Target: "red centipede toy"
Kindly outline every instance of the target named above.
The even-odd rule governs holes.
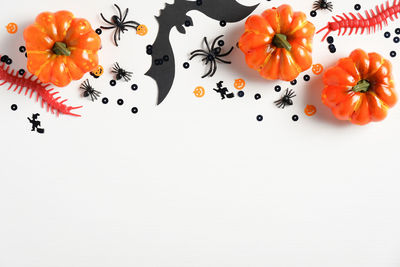
[[[26,72],[20,77],[18,76],[18,72],[14,73],[16,71],[12,70],[9,73],[10,67],[5,68],[5,64],[1,62],[0,67],[0,81],[4,81],[0,85],[1,86],[7,83],[10,83],[9,90],[15,85],[16,86],[13,91],[15,92],[19,89],[18,94],[21,94],[25,87],[25,95],[27,95],[30,90],[29,98],[31,98],[36,91],[36,101],[39,101],[39,98],[41,98],[41,105],[43,109],[46,102],[47,111],[57,115],[61,114],[75,116],[80,117],[80,115],[72,113],[72,110],[81,108],[83,106],[75,107],[68,106],[64,104],[67,100],[67,99],[60,101],[61,97],[53,97],[59,92],[53,92],[54,89],[47,89],[49,84],[45,85],[39,82],[38,83],[38,78],[31,79],[35,75],[31,74],[27,79],[26,76]]]
[[[364,17],[359,13],[357,13],[357,16],[352,13],[347,14],[343,13],[343,16],[339,15],[332,17],[334,22],[329,22],[327,26],[318,31],[317,34],[325,30],[329,30],[322,39],[323,42],[329,34],[333,31],[339,31],[338,34],[339,36],[342,32],[342,36],[350,29],[349,35],[351,35],[355,29],[355,33],[356,35],[361,28],[361,35],[367,30],[368,34],[377,30],[377,26],[379,26],[379,30],[382,30],[383,24],[386,26],[388,25],[388,19],[394,22],[394,18],[398,19],[398,14],[400,11],[400,0],[394,0],[393,5],[392,3],[391,7],[388,0],[386,2],[386,8],[384,4],[376,5],[376,14],[372,8],[369,12],[366,9],[365,13],[366,17]]]

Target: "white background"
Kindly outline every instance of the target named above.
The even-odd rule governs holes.
[[[178,65],[174,87],[164,103],[156,107],[157,90],[153,80],[144,75],[150,65],[150,57],[144,53],[146,45],[153,43],[158,27],[154,17],[164,5],[162,1],[121,1],[117,4],[130,8],[129,18],[148,25],[149,34],[142,38],[131,31],[123,34],[119,49],[112,45],[111,32],[103,31],[102,38],[101,64],[108,70],[98,81],[87,75],[94,87],[110,99],[108,106],[81,98],[78,81],[60,90],[62,96],[69,98],[69,104],[85,104],[81,118],[62,116],[58,118],[46,113],[32,100],[8,91],[6,85],[0,88],[1,157],[0,162],[0,267],[89,267],[118,266],[162,267],[283,266],[400,267],[400,166],[399,162],[400,108],[396,106],[385,121],[362,127],[336,121],[330,111],[321,104],[320,97],[322,86],[321,77],[311,74],[311,82],[304,82],[301,75],[295,88],[284,82],[268,82],[246,67],[242,54],[237,48],[229,58],[234,64],[220,66],[215,78],[200,79],[206,69],[199,60],[193,60],[188,70],[182,69],[182,63],[188,60],[188,53],[200,46],[203,35],[211,39],[224,33],[226,46],[235,45],[243,30],[244,21],[221,28],[217,22],[197,12],[190,12],[196,26],[188,28],[185,36],[174,30],[170,33]],[[76,16],[88,18],[95,29],[101,25],[100,11],[110,18],[115,11],[110,1],[35,1],[21,0],[3,4],[0,21],[1,54],[7,53],[14,61],[13,68],[25,67],[26,59],[17,49],[23,43],[22,30],[42,11],[71,10]],[[331,55],[319,34],[315,40],[314,61],[328,67],[357,48],[378,52],[388,58],[391,50],[400,52],[392,40],[398,20],[386,28],[393,36],[386,40],[382,32],[369,36],[335,37],[336,53]],[[237,78],[246,79],[245,97],[222,101],[212,89],[220,79],[233,91],[233,81]],[[120,83],[115,87],[108,86],[112,76],[109,70],[114,61],[134,73],[134,82],[140,86],[137,92],[130,91],[130,83]],[[295,105],[280,111],[272,103],[281,96],[272,89],[276,84],[296,89]],[[375,1],[354,1],[334,0],[334,13],[354,11],[354,4],[361,3],[362,10],[372,8]],[[40,112],[44,135],[31,132],[26,116]],[[330,20],[330,12],[319,12],[317,18],[310,18],[318,30]],[[296,9],[309,14],[313,1],[287,1]],[[13,20],[21,28],[16,35],[9,35],[3,27]],[[314,104],[319,112],[313,117],[304,116],[303,110],[307,104]],[[206,87],[206,97],[199,99],[193,96],[193,89],[199,85]],[[261,1],[258,13],[284,1]],[[392,59],[396,80],[400,79],[399,56]],[[243,4],[251,5],[260,2],[255,0],[242,0]],[[135,105],[140,112],[134,116],[129,110]],[[126,100],[122,108],[116,104],[118,98]],[[292,114],[299,114],[299,122],[291,121]],[[264,115],[264,122],[255,121],[258,114]],[[262,100],[254,100],[255,93],[262,93]],[[18,104],[18,111],[11,111],[10,104]]]

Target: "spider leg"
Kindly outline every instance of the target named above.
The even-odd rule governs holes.
[[[218,57],[223,57],[228,55],[233,51],[234,47],[230,47],[232,48],[227,52],[223,54],[218,55]]]
[[[114,41],[116,46],[118,46],[117,38],[117,34],[119,30],[119,28],[117,28],[114,33],[114,37],[113,35]]]
[[[211,68],[213,67],[212,62],[209,69],[209,70],[206,74],[201,77],[204,78],[210,75],[213,69]]]
[[[121,21],[123,24],[125,20],[129,11],[129,10],[130,9],[126,8],[124,16],[122,20]]]
[[[124,25],[124,27],[127,27],[134,28],[136,31],[138,26],[128,25]]]
[[[120,68],[121,70],[121,68],[118,62],[115,62],[114,65],[113,69],[114,68],[117,72]]]
[[[120,41],[121,35],[121,29],[118,29],[117,31],[118,37],[118,41]]]
[[[94,101],[93,94],[90,94],[90,96],[93,103]]]
[[[102,29],[112,29],[117,27],[115,26],[107,27],[101,26],[99,27]]]
[[[211,66],[215,65],[214,66],[213,71],[211,75],[209,76],[212,77],[213,77],[217,70],[217,64],[215,60],[215,59],[211,61]]]
[[[214,40],[212,44],[211,49],[212,51],[215,47],[215,45],[218,40],[224,36],[222,35],[219,36]]]
[[[209,52],[211,52],[211,50],[206,37],[204,37],[204,41],[206,45]]]
[[[120,7],[118,5],[114,4],[114,6],[118,9],[120,21],[122,22],[122,13]]]
[[[192,52],[190,53],[192,54],[200,52],[206,53],[206,54],[208,53],[204,50],[200,49],[196,50],[195,50]]]
[[[135,21],[126,21],[128,22],[124,22],[124,24],[131,24],[129,23],[134,24],[137,26],[138,26],[141,24]]]
[[[215,57],[215,59],[223,63],[227,64],[231,64],[231,62],[230,61],[226,61],[221,59],[217,57]]]
[[[110,24],[111,25],[115,25],[115,24],[111,22],[104,17],[102,13],[100,13],[100,14],[102,18],[105,22]]]
[[[194,57],[199,56],[206,56],[209,54],[205,54],[197,53],[198,54],[193,54],[190,58],[189,60],[192,60]]]

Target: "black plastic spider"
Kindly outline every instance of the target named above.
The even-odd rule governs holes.
[[[293,105],[293,102],[291,98],[295,97],[296,96],[293,90],[286,89],[286,91],[282,98],[274,102],[277,107],[280,108],[284,109],[285,107],[289,105]]]
[[[126,28],[133,28],[137,31],[137,28],[140,24],[138,22],[132,21],[125,21],[126,18],[129,11],[128,7],[125,11],[124,15],[123,16],[121,10],[118,5],[114,4],[114,5],[117,9],[119,14],[119,16],[115,15],[111,17],[111,21],[107,20],[103,15],[102,13],[100,14],[102,18],[104,21],[112,26],[107,27],[101,26],[102,29],[116,29],[113,36],[114,40],[116,46],[118,46],[117,37],[119,42],[122,31],[123,34],[124,32],[129,30]]]
[[[213,76],[217,70],[217,61],[227,64],[231,64],[231,62],[223,60],[220,58],[227,56],[231,53],[234,48],[233,46],[228,52],[224,53],[221,54],[222,50],[220,46],[216,47],[214,46],[218,43],[216,42],[224,36],[222,35],[216,38],[212,43],[211,48],[210,47],[206,37],[204,37],[204,43],[206,44],[207,50],[200,49],[195,51],[191,52],[191,55],[190,60],[197,56],[201,56],[205,57],[201,60],[204,61],[206,66],[209,62],[210,64],[210,68],[208,72],[204,75],[201,77],[204,78],[208,76],[212,78]]]
[[[314,2],[313,7],[314,11],[319,10],[323,10],[325,9],[330,11],[331,13],[333,10],[333,6],[332,2],[328,2],[327,0],[319,0]]]
[[[112,69],[112,73],[116,74],[116,80],[121,80],[122,78],[126,81],[130,81],[133,73],[121,68],[117,62],[116,62],[113,67]]]
[[[92,101],[94,102],[99,97],[100,97],[101,92],[98,91],[93,88],[90,84],[88,79],[81,84],[80,89],[84,90],[83,95],[84,97],[88,97],[90,96]]]

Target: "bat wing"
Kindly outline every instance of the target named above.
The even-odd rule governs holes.
[[[253,6],[245,6],[239,3],[235,0],[209,0],[207,1],[203,1],[202,5],[198,7],[198,10],[213,19],[221,21],[230,22],[237,22],[242,20],[251,14],[258,6],[258,4]]]
[[[159,31],[158,35],[152,46],[152,64],[146,75],[152,77],[156,81],[158,88],[158,96],[157,105],[163,102],[170,90],[172,86],[175,76],[175,61],[173,51],[170,43],[169,36],[169,30],[165,31]]]

